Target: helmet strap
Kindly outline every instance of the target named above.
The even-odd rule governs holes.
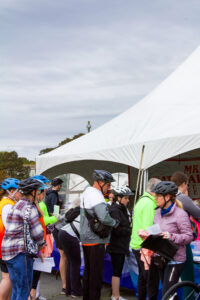
[[[7,191],[10,196],[12,199],[13,200],[16,202],[18,200],[15,199],[15,195],[18,190],[17,188],[12,194],[8,189]]]
[[[32,202],[36,203],[37,198],[36,200],[36,194],[37,190],[33,190],[35,191],[35,193],[33,197],[33,198],[34,201]]]
[[[97,182],[100,188],[103,195],[104,195],[103,188],[104,187],[106,183],[105,182],[102,186],[98,183],[100,182],[98,180]]]
[[[162,207],[163,210],[164,208],[169,201],[171,201],[171,197],[168,201],[165,200],[165,196],[163,196],[164,198],[165,203],[164,204]]]

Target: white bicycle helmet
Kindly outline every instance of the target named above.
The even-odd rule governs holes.
[[[134,195],[134,194],[129,187],[125,186],[121,186],[123,187],[119,187],[113,188],[113,190],[114,194],[118,196],[129,196]]]

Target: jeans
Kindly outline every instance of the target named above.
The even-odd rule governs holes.
[[[28,257],[23,253],[19,254],[13,258],[7,261],[6,262],[7,267],[9,272],[10,279],[12,284],[12,291],[11,300],[27,300],[32,286],[33,268],[33,258]]]

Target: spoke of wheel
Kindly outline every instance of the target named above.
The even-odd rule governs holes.
[[[186,297],[186,298],[183,299],[185,300],[190,299],[190,298],[193,294],[195,291],[196,290],[192,290]],[[198,299],[198,298],[197,297],[197,299]]]
[[[200,299],[200,291],[195,299],[196,300]]]

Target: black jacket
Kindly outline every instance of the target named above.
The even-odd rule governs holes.
[[[45,201],[47,208],[49,214],[53,214],[54,210],[54,205],[59,205],[59,198],[58,191],[52,190],[52,188],[51,188],[47,190],[45,198]]]
[[[114,203],[110,206],[109,211],[112,218],[120,220],[120,223],[117,228],[113,228],[112,231],[109,246],[108,244],[107,251],[110,253],[129,254],[129,247],[131,232],[130,222],[130,218],[128,214],[127,209],[123,204]]]

